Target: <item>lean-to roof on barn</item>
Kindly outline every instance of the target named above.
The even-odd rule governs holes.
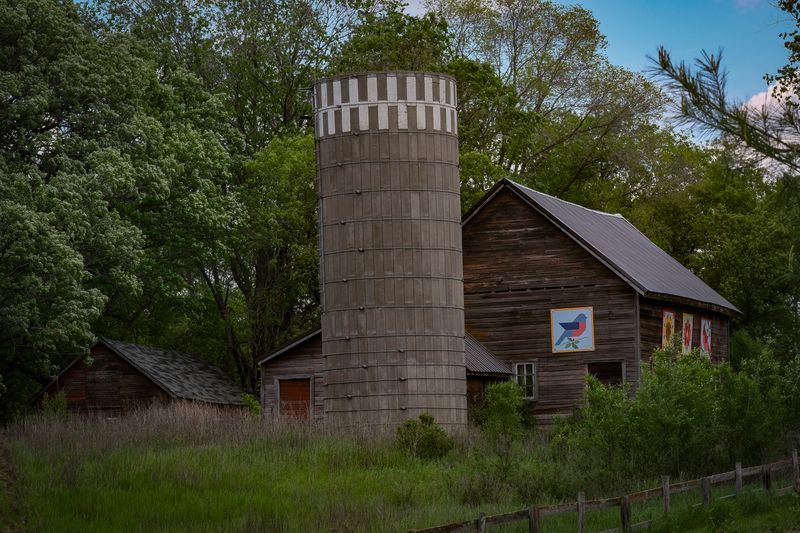
[[[479,342],[467,333],[465,337],[465,360],[467,373],[475,375],[493,375],[504,376],[511,375],[511,371],[508,365],[499,360]],[[321,335],[321,328],[317,328],[295,338],[266,355],[258,364],[263,365],[276,358],[288,353],[293,349]]]

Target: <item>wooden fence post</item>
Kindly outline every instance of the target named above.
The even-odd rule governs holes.
[[[530,506],[528,509],[529,533],[540,533],[539,512],[539,508],[535,506]]]
[[[477,529],[478,533],[485,533],[486,529],[486,516],[484,512],[481,512],[478,519]]]
[[[703,477],[701,480],[701,486],[703,505],[709,505],[711,501],[711,481],[709,477]]]
[[[670,510],[670,475],[664,475],[661,479],[662,483],[662,487],[663,506],[664,514],[668,514]]]
[[[792,461],[793,483],[794,491],[800,495],[800,462],[798,459],[798,450],[795,448],[793,448],[792,453]]]
[[[768,465],[762,465],[762,477],[764,490],[768,492],[772,492],[771,466]]]
[[[741,462],[736,462],[735,467],[735,479],[736,493],[739,494],[742,492],[743,488],[742,466]]]
[[[585,504],[586,498],[584,492],[579,492],[577,499],[578,528],[578,533],[585,533]]]
[[[631,521],[631,506],[629,497],[627,495],[620,498],[620,504],[621,526],[622,531],[630,531]]]

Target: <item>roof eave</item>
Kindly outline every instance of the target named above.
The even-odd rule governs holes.
[[[649,291],[642,295],[646,298],[670,302],[678,304],[688,305],[705,309],[730,316],[739,315],[740,317],[743,313],[731,303],[731,307],[721,305],[703,301],[691,299],[664,293],[658,293]]]
[[[62,370],[51,380],[45,385],[43,386],[28,400],[27,405],[31,405],[37,401],[45,392],[51,385],[58,382],[61,377],[77,363],[85,358],[85,356],[79,356],[74,359]]]
[[[283,345],[270,352],[256,364],[260,366],[296,347],[304,343],[319,334],[321,334],[321,327],[316,328],[299,336]]]
[[[136,361],[129,357],[121,351],[117,349],[103,337],[100,337],[96,343],[91,347],[94,348],[97,344],[101,343],[111,350],[114,353],[120,357],[142,374],[144,376],[152,382],[164,392],[173,398],[180,398],[173,392],[167,386],[152,375],[145,369],[140,366]]]
[[[492,377],[509,378],[514,374],[511,372],[499,372],[477,371],[471,371],[467,370],[467,376],[480,377]]]

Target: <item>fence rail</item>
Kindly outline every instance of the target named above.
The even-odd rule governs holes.
[[[631,504],[655,498],[661,498],[663,502],[663,510],[665,514],[670,513],[670,495],[699,489],[702,497],[702,505],[709,505],[712,500],[712,486],[735,481],[735,493],[726,497],[734,496],[742,492],[745,479],[760,476],[763,489],[771,494],[780,495],[787,494],[793,491],[800,494],[800,466],[797,449],[793,449],[791,458],[771,463],[744,468],[737,462],[734,470],[716,474],[697,479],[670,484],[670,476],[662,476],[661,486],[617,497],[593,500],[586,500],[584,493],[579,493],[576,502],[543,506],[531,506],[521,510],[488,516],[482,513],[475,519],[422,529],[412,530],[408,533],[444,533],[466,531],[475,531],[482,533],[491,525],[497,525],[527,520],[530,533],[541,533],[541,521],[542,517],[577,513],[579,533],[585,533],[586,511],[619,508],[620,512],[620,529],[625,532],[649,526],[649,521],[632,523]],[[773,474],[790,469],[792,473],[792,485],[779,488],[772,487]]]

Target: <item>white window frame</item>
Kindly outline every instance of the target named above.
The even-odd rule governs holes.
[[[521,386],[527,394],[526,386],[520,382],[520,378],[526,376],[532,376],[532,395],[525,395],[524,399],[534,401],[538,399],[538,364],[536,360],[528,360],[530,361],[515,362],[513,368],[514,371],[513,376],[514,382]],[[529,374],[526,370],[529,365],[531,371]],[[522,373],[520,373],[520,369],[522,369]]]

